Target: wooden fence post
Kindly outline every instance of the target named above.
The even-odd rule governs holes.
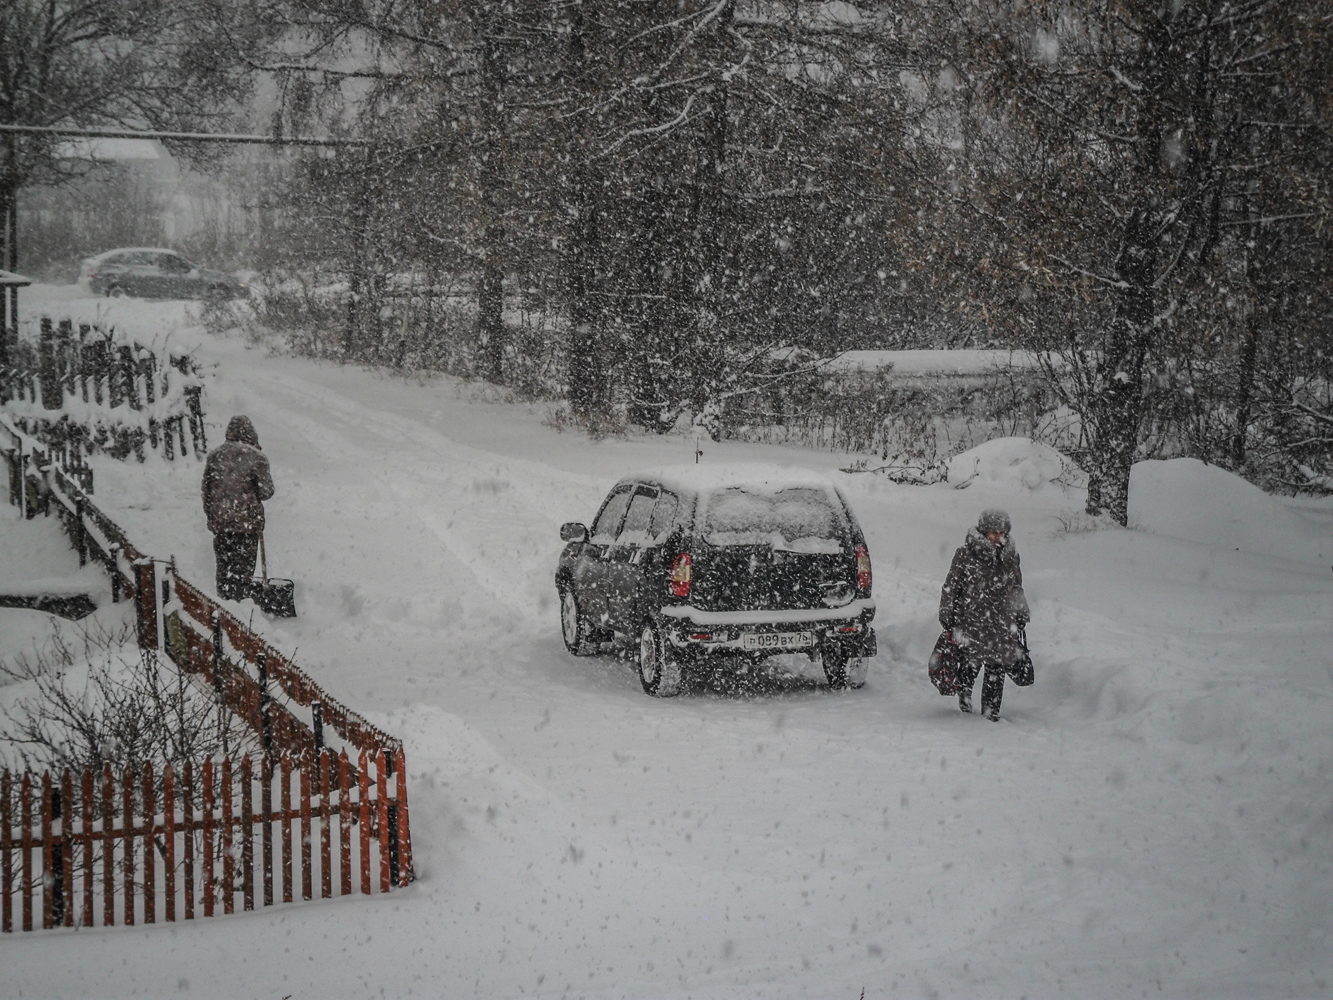
[[[52,787],[49,771],[42,776],[40,808],[43,900],[42,919],[43,930],[53,927],[53,914],[56,885],[53,868],[52,817]]]
[[[224,757],[222,765],[221,788],[222,812],[222,865],[223,871],[222,886],[223,906],[224,914],[232,914],[234,910],[234,891],[235,859],[233,853],[232,775],[230,758]]]
[[[312,853],[311,840],[312,836],[311,799],[313,779],[312,762],[310,756],[305,756],[300,771],[301,846],[301,879],[303,900],[313,899],[312,878]]]
[[[367,895],[371,893],[370,840],[371,814],[369,790],[369,773],[367,753],[363,750],[358,757],[358,785],[360,812],[360,859],[361,892]]]
[[[321,898],[330,898],[332,894],[331,887],[332,862],[331,857],[331,837],[330,778],[331,756],[326,748],[319,753],[320,795],[320,823]]]
[[[203,910],[205,918],[214,916],[215,891],[214,836],[214,769],[212,759],[205,761],[202,771],[202,834]]]
[[[121,576],[119,555],[121,550],[121,544],[113,541],[108,547],[108,559],[110,571],[112,603],[119,603],[122,596],[123,581]]]
[[[194,860],[194,807],[192,762],[186,760],[183,773],[182,802],[182,814],[184,833],[184,920],[192,920],[195,916],[194,907],[195,897]]]
[[[404,749],[400,746],[395,752],[395,769],[397,777],[397,798],[396,802],[399,845],[399,887],[406,887],[414,878],[408,812],[408,805],[405,760]]]
[[[165,921],[176,922],[176,880],[175,857],[176,825],[175,815],[174,770],[170,762],[165,767],[163,776],[164,850],[164,891]]]
[[[284,751],[280,758],[281,801],[280,805],[282,816],[281,830],[282,844],[282,890],[284,903],[291,903],[293,899],[292,844],[291,845],[292,824],[291,774],[292,766],[290,755]]]
[[[155,924],[155,879],[156,865],[154,832],[155,806],[155,790],[153,780],[153,769],[151,762],[145,763],[142,778],[142,808],[144,820],[143,839],[143,868],[144,920],[145,924]]]
[[[387,791],[386,756],[382,748],[376,756],[376,779],[381,877],[380,878],[380,891],[385,894],[391,891],[392,877],[390,855],[392,842],[389,821],[389,807]]]
[[[0,932],[11,933],[13,928],[12,899],[11,833],[12,821],[12,780],[9,770],[5,769],[0,777],[0,898]]]
[[[82,402],[89,403],[88,379],[90,366],[91,343],[88,339],[91,329],[90,325],[82,322],[79,326],[79,379],[81,390]]]
[[[270,706],[270,698],[268,690],[267,658],[265,653],[261,650],[256,656],[259,710],[261,726],[261,746],[265,759],[271,759],[272,753],[272,732]]]
[[[345,749],[340,752],[338,760],[339,806],[340,874],[340,895],[348,895],[352,893],[351,845],[350,763]]]
[[[135,577],[135,602],[138,642],[141,649],[159,649],[159,643],[156,607],[157,598],[155,565],[152,559],[144,558],[134,563]]]
[[[245,911],[252,911],[254,907],[254,861],[253,838],[252,783],[252,765],[250,757],[247,753],[242,759],[241,766],[241,848],[243,907]]]
[[[57,369],[55,336],[51,318],[43,316],[40,321],[39,348],[39,365],[42,407],[47,410],[57,410],[63,407],[63,393]]]
[[[273,769],[271,757],[266,753],[261,762],[260,770],[261,790],[261,834],[263,877],[263,906],[272,906],[274,901],[273,884],[273,866],[274,858],[272,832],[272,785]]]
[[[94,897],[93,892],[93,776],[90,768],[85,768],[82,777],[82,798],[81,839],[83,862],[83,908],[81,925],[85,927],[94,927],[93,914]]]
[[[123,774],[122,840],[124,847],[123,871],[124,911],[124,926],[133,926],[135,921],[134,850],[134,771],[127,766]]]
[[[72,320],[66,318],[59,320],[57,351],[58,363],[57,374],[64,391],[71,395],[75,394],[75,371],[77,356]]]
[[[31,780],[29,773],[24,772],[20,790],[20,814],[21,830],[20,834],[22,883],[22,919],[24,932],[31,931],[33,927],[32,877],[31,862],[32,840],[31,826],[32,821]]]
[[[114,926],[114,890],[114,788],[113,773],[110,763],[105,763],[103,771],[102,818],[103,822],[102,843],[103,867],[103,926]]]
[[[74,925],[74,908],[73,895],[74,879],[73,822],[74,802],[72,786],[72,776],[67,767],[63,772],[61,786],[61,844],[59,856],[62,877],[61,914],[63,926],[70,927]]]

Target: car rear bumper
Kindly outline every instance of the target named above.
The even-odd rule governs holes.
[[[673,647],[699,655],[714,653],[743,653],[762,656],[782,652],[810,652],[836,646],[853,656],[874,656],[877,646],[874,629],[870,625],[875,613],[875,601],[867,599],[834,609],[715,612],[702,611],[687,605],[668,606],[661,609],[664,634]],[[798,647],[782,646],[754,649],[752,636],[805,636],[809,641]]]

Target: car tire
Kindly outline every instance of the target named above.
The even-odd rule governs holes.
[[[216,304],[224,303],[232,298],[230,291],[225,285],[214,284],[209,286],[206,291],[205,297],[207,301]]]
[[[657,697],[672,697],[679,693],[682,685],[683,673],[679,657],[675,655],[663,637],[660,629],[650,623],[645,625],[640,635],[638,667],[641,684],[647,694]]]
[[[124,297],[126,293],[123,287],[119,285],[111,285],[106,292],[107,297],[118,298]]]
[[[562,584],[559,589],[561,624],[562,637],[569,652],[577,656],[587,656],[595,652],[596,648],[590,623],[582,611],[572,587],[568,584]]]
[[[843,647],[833,646],[824,650],[821,656],[824,672],[830,688],[837,690],[862,688],[865,684],[868,665],[866,658],[859,656],[850,656]]]

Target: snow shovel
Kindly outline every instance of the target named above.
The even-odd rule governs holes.
[[[263,534],[261,533],[259,545],[262,579],[252,581],[256,602],[264,613],[277,617],[296,617],[296,612],[294,601],[294,583],[291,579],[269,578],[267,574],[266,558]]]

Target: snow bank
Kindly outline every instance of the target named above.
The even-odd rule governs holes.
[[[1141,531],[1202,543],[1214,547],[1266,554],[1316,564],[1333,562],[1333,540],[1314,523],[1284,502],[1232,473],[1189,457],[1164,461],[1137,462],[1131,471],[1128,502],[1129,525]]]
[[[834,368],[850,370],[872,370],[891,366],[897,375],[981,375],[1004,369],[1015,368],[1034,370],[1041,366],[1037,352],[984,349],[952,350],[922,350],[866,350],[845,352],[833,364]]]
[[[1073,462],[1055,449],[1024,437],[1007,437],[991,440],[955,456],[948,461],[947,482],[955,488],[960,489],[979,483],[991,487],[1014,490],[1037,491],[1052,483],[1064,490],[1072,486],[1083,487],[1087,479]]]

